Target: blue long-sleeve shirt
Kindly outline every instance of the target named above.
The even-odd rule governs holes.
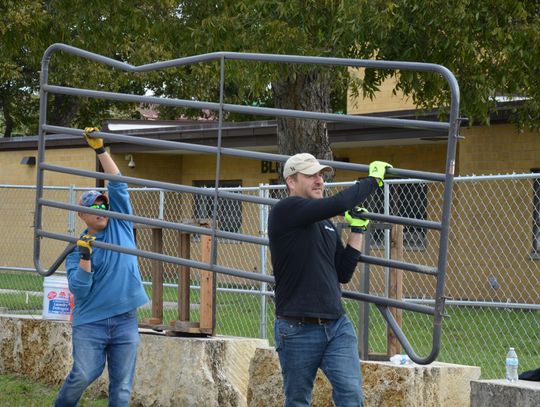
[[[268,228],[272,265],[276,283],[275,288],[276,315],[295,317],[315,317],[333,319],[339,318],[344,312],[341,300],[341,290],[340,283],[347,283],[351,278],[361,253],[349,246],[344,247],[334,226],[328,219],[354,207],[366,199],[377,187],[377,182],[374,178],[368,177],[332,197],[320,199],[310,199],[294,196],[283,199],[273,207],[269,215]]]
[[[66,261],[69,288],[74,297],[74,307],[72,315],[72,322],[74,326],[93,322],[131,311],[148,302],[148,298],[144,290],[139,271],[136,256],[93,247],[91,257],[91,273],[80,268],[80,254],[77,248],[67,256]],[[109,218],[107,227],[94,235],[97,241],[132,248],[136,247],[133,230],[132,222],[113,218]],[[126,183],[116,182],[109,182],[108,187],[108,196],[111,211],[131,214],[132,210],[130,202]],[[86,229],[81,236],[87,233]]]

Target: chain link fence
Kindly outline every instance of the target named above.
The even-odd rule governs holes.
[[[439,361],[482,366],[482,378],[504,377],[504,360],[508,346],[515,347],[520,358],[520,372],[540,367],[540,198],[540,174],[462,177],[455,178],[445,293],[449,296],[446,304]],[[40,315],[42,311],[43,278],[35,273],[33,265],[33,214],[35,199],[35,187],[5,185],[1,187],[0,225],[5,234],[0,250],[0,313]],[[272,288],[266,284],[224,275],[217,275],[216,321],[218,334],[267,338],[272,342],[274,314]],[[387,180],[384,188],[364,203],[369,211],[436,221],[441,214],[443,187],[439,184],[413,180]],[[143,188],[130,189],[135,215],[199,225],[212,217],[213,197]],[[222,230],[266,237],[267,206],[219,198],[217,208],[217,219]],[[271,274],[270,258],[266,247],[219,238],[217,264],[256,273]],[[436,266],[438,253],[438,233],[416,227],[404,227],[404,262]],[[432,317],[403,310],[403,329],[416,352],[422,355],[430,350],[433,325]],[[434,303],[435,281],[433,277],[403,271],[403,296],[406,301],[428,304]],[[84,225],[73,212],[44,207],[43,226],[45,230],[74,235],[83,230]],[[164,323],[178,319],[178,296],[179,266],[164,263]],[[369,327],[369,352],[386,353],[386,324],[374,306],[370,306]],[[389,258],[390,236],[384,229],[372,227],[370,254]],[[385,295],[388,291],[388,269],[370,265],[370,294]],[[67,243],[44,238],[40,256],[45,269],[57,258]],[[82,190],[73,187],[45,188],[45,199],[74,203]],[[223,188],[238,193],[278,198],[286,195],[283,186],[262,186],[249,188]],[[198,320],[199,278],[196,269],[190,272],[190,320]],[[179,256],[180,231],[163,230],[163,254]],[[152,229],[138,226],[136,232],[139,249],[152,250]],[[139,266],[150,297],[152,261],[140,257]],[[350,317],[358,326],[362,324],[359,303],[344,299]],[[189,253],[191,259],[201,261],[200,236],[191,235]],[[364,265],[360,266],[346,289],[358,291]],[[328,193],[334,194],[351,183],[327,183]],[[139,310],[140,318],[151,316],[151,305]]]

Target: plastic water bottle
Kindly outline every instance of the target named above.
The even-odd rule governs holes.
[[[391,357],[390,356],[390,361],[395,364],[398,365],[405,365],[409,363],[410,361],[408,355],[404,354],[397,354]]]
[[[506,356],[506,379],[511,382],[518,381],[518,360],[517,355],[513,347],[510,347],[508,352]]]

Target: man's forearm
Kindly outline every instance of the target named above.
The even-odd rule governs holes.
[[[97,154],[97,156],[105,173],[110,174],[116,175],[120,173],[119,169],[114,161],[110,155],[107,151],[103,152],[105,153]]]

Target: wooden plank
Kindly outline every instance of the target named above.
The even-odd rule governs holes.
[[[162,320],[158,318],[143,318],[140,323],[139,326],[150,327],[156,325],[158,325],[162,323]]]
[[[389,288],[388,297],[393,299],[402,300],[403,296],[403,270],[399,269],[390,269],[389,274]],[[401,261],[403,261],[403,225],[393,225],[391,231],[391,259]],[[390,357],[401,352],[401,345],[396,336],[391,329],[387,326],[387,352]],[[391,307],[390,311],[396,320],[397,323],[401,328],[402,324],[402,310],[400,309]]]
[[[174,329],[172,330],[177,330],[181,331],[196,328],[198,329],[200,325],[198,322],[188,321],[170,321],[170,326]]]
[[[190,267],[186,266],[179,266],[178,271],[178,317],[180,321],[189,321],[190,317]],[[186,259],[190,259],[190,234],[181,232],[178,232],[179,253],[181,258]]]
[[[381,353],[373,352],[369,352],[369,358],[366,360],[375,361],[388,361],[388,357],[387,353]]]
[[[213,272],[202,270],[200,272],[200,331],[213,335],[215,334],[215,317],[214,312],[215,290],[215,276]],[[211,253],[212,237],[207,235],[201,235],[201,261],[205,263],[210,263],[211,257]]]

